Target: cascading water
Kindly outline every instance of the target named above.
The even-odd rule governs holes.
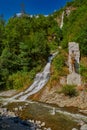
[[[62,29],[64,22],[64,12],[63,10],[62,17],[60,27],[60,29]]]
[[[24,101],[25,100],[30,96],[33,94],[34,94],[41,90],[45,85],[48,81],[50,76],[50,68],[52,59],[57,55],[57,52],[53,54],[53,55],[48,58],[48,60],[49,60],[44,69],[43,72],[37,74],[32,85],[23,93],[24,95],[19,97],[19,101],[20,100]]]
[[[36,93],[42,89],[46,84],[48,81],[50,77],[50,68],[52,59],[56,56],[58,52],[55,53],[48,57],[48,61],[43,71],[43,72],[36,74],[36,76],[33,83],[28,89],[23,92],[21,92],[18,94],[17,94],[9,99],[8,100],[7,102],[10,102],[16,99],[17,98],[19,99],[17,100],[24,101],[30,96]]]
[[[44,119],[45,121],[52,129],[53,130],[61,129],[62,130],[66,129],[69,130],[75,125],[76,127],[77,121],[78,123],[81,119],[82,120],[86,122],[87,121],[87,117],[78,113],[78,114],[71,113],[60,109],[60,108],[53,107],[45,104],[43,104],[36,102],[31,102],[28,100],[26,100],[29,96],[36,93],[41,89],[42,89],[47,82],[48,82],[50,75],[50,68],[52,59],[58,54],[56,53],[52,54],[48,59],[48,61],[43,71],[43,72],[36,74],[36,76],[32,85],[27,89],[23,92],[21,92],[10,98],[6,100],[6,104],[2,104],[5,105],[6,105],[11,102],[19,102],[23,101],[28,103],[28,106],[25,112],[23,112],[23,116],[25,113],[29,114],[29,118],[36,119],[37,117],[37,120],[42,120]],[[17,104],[16,107],[18,107],[17,105],[19,104]],[[54,122],[55,120],[55,124]]]

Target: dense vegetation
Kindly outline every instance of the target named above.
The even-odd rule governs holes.
[[[78,43],[79,43],[82,56],[83,55],[87,55],[87,21],[86,23],[87,19],[87,0],[74,0],[73,2],[69,2],[65,8],[71,7],[72,8],[71,11],[70,15],[68,16],[65,15],[63,30],[63,34],[64,38],[62,42],[63,47],[66,48],[67,48],[67,46],[68,42],[73,41],[77,42]]]
[[[56,48],[59,42],[59,40],[61,36],[61,31],[58,26],[56,21],[51,18],[51,16],[47,17],[41,15],[37,17],[32,17],[24,15],[20,17],[14,17],[9,19],[7,23],[5,23],[3,19],[0,19],[0,47],[1,45],[0,54],[0,89],[3,88],[19,88],[25,86],[25,87],[29,85],[37,72],[41,70],[41,69],[46,63],[51,50],[57,49]]]
[[[63,47],[63,52],[59,54],[58,55],[54,60],[53,62],[54,72],[55,73],[53,77],[55,79],[59,76],[67,74],[67,70],[65,66],[66,56],[67,58],[65,50],[69,47],[68,46],[68,42],[73,41],[78,42],[80,46],[81,54],[81,55],[86,56],[87,56],[87,8],[87,0],[73,0],[72,2],[68,2],[66,6],[58,11],[55,12],[47,17],[40,15],[31,17],[31,16],[24,14],[19,17],[15,16],[11,18],[6,22],[5,22],[3,18],[0,18],[0,70],[0,89],[15,88],[17,89],[22,87],[26,87],[31,84],[32,81],[35,75],[39,70],[40,72],[42,67],[43,68],[47,61],[49,54],[57,50],[59,45]],[[58,25],[60,23],[61,19],[61,15],[63,11],[67,9],[68,8],[72,9],[71,10],[71,14],[67,16],[65,13],[64,18],[64,25],[61,31]],[[87,78],[86,71],[87,71],[87,67],[82,64],[81,65],[81,74]]]

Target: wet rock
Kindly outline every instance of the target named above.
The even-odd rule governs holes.
[[[31,120],[31,123],[34,123],[34,120]]]
[[[38,125],[42,124],[41,123],[41,121],[37,121],[36,119],[35,123]]]
[[[85,125],[81,126],[80,130],[87,130],[87,124],[83,124]]]

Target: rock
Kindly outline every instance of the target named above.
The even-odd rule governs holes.
[[[65,78],[64,76],[60,78],[60,83],[61,85],[65,85],[66,83],[66,76]]]
[[[47,130],[47,128],[42,129],[45,130]]]
[[[30,104],[26,103],[25,106],[28,106]]]
[[[79,130],[75,128],[74,128],[71,130]]]
[[[41,127],[44,127],[45,126],[45,122],[42,122],[41,125]]]
[[[80,85],[81,83],[81,76],[78,74],[74,72],[73,72],[67,76],[67,84],[72,85]]]
[[[19,106],[19,111],[22,111],[23,107],[22,109],[22,106]]]
[[[18,111],[18,108],[14,108],[14,111]]]
[[[51,128],[47,128],[47,130],[51,130]]]
[[[38,125],[42,124],[41,123],[41,121],[37,121],[36,119],[35,123]]]
[[[81,126],[80,130],[87,130],[87,124],[85,124]]]
[[[81,120],[78,124],[79,126],[83,126],[84,124],[85,123]]]
[[[31,120],[31,123],[34,123],[34,120]]]
[[[3,108],[3,112],[7,112],[7,108]]]

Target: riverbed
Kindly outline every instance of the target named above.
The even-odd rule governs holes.
[[[16,110],[16,114],[18,114],[17,117],[18,115],[21,119],[26,120],[24,119],[29,120],[33,120],[34,122],[38,121],[45,122],[45,127],[47,128],[51,128],[53,130],[72,130],[74,128],[79,128],[79,126],[77,125],[80,120],[80,115],[77,119],[76,114],[78,113],[74,112],[76,113],[72,112],[69,112],[65,109],[62,108],[62,109],[52,105],[40,103],[36,102],[29,101],[25,102],[14,102],[10,103],[5,106],[2,107],[6,107],[9,109],[7,110],[14,111]],[[22,110],[19,108],[23,108]]]

